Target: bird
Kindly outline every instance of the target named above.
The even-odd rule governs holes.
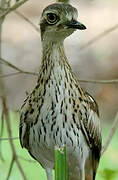
[[[100,159],[102,142],[100,121],[98,105],[91,95],[80,87],[79,79],[78,78],[73,71],[66,56],[64,48],[64,40],[77,30],[85,30],[86,26],[77,20],[78,18],[78,12],[76,8],[69,4],[60,2],[48,5],[43,11],[40,20],[40,28],[42,48],[42,52],[41,63],[38,75],[38,80],[33,90],[27,96],[20,110],[20,115],[19,134],[21,146],[27,149],[30,155],[37,161],[38,161],[45,170],[48,180],[53,180],[54,158],[54,150],[56,146],[62,148],[65,144],[67,153],[67,163],[69,167],[69,172],[70,180],[95,180],[95,178]]]

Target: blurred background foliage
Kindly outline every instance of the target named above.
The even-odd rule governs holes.
[[[118,29],[113,31],[103,38],[97,41],[85,48],[81,49],[86,43],[97,35],[115,25],[118,24],[118,1],[116,0],[109,1],[103,0],[72,0],[69,2],[79,10],[79,21],[86,25],[87,30],[82,32],[78,31],[65,40],[65,49],[70,63],[74,71],[80,79],[118,79]],[[13,11],[5,19],[3,24],[2,41],[2,57],[22,69],[29,71],[38,72],[41,59],[41,45],[40,34],[27,22]],[[92,94],[98,103],[100,111],[102,129],[104,140],[107,136],[111,126],[115,114],[118,109],[118,84],[101,84],[81,83],[81,86],[91,94]],[[19,120],[18,113],[15,113],[20,107],[23,101],[26,96],[26,92],[30,93],[36,83],[37,79],[35,76],[27,75],[18,75],[4,78],[8,102],[8,106],[11,111],[11,116],[12,132],[14,136],[18,136],[18,124]],[[118,133],[117,131],[108,149],[102,157],[96,180],[100,180],[104,179],[109,180],[113,179],[118,180]],[[44,171],[40,168],[38,163],[34,162],[30,157],[26,151],[21,149],[18,140],[14,140],[15,146],[18,152],[22,166],[29,180],[36,179],[46,179]],[[29,0],[17,10],[38,26],[42,10],[48,5],[56,1],[53,0],[39,0],[41,1],[33,0]],[[1,141],[0,150],[3,154],[4,161],[0,160],[0,180],[5,180],[7,175],[11,158],[11,150],[8,141]],[[22,179],[14,163],[14,165],[10,179],[11,180]],[[3,65],[2,65],[4,75],[15,71],[12,69]],[[4,132],[3,137],[7,137],[6,128],[4,123]],[[30,162],[25,160],[29,158]],[[0,121],[0,129],[2,125]]]

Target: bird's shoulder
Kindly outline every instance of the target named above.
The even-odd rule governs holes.
[[[43,104],[42,99],[38,93],[39,93],[37,89],[35,88],[32,92],[28,94],[24,101],[23,105],[21,106],[20,113],[20,123],[24,123],[22,122],[28,123],[32,123],[32,120],[33,122],[36,118],[35,115],[37,114],[40,109],[40,106]]]

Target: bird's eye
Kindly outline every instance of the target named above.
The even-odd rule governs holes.
[[[53,25],[54,24],[58,21],[58,18],[56,14],[52,13],[48,13],[47,15],[47,19],[48,23]]]

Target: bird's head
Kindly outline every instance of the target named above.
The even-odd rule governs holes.
[[[81,23],[77,21],[78,14],[77,9],[70,5],[65,3],[54,3],[45,8],[43,11],[40,22],[41,36],[42,40],[60,41],[62,41],[68,36],[73,33],[76,29],[83,30],[87,28]]]

